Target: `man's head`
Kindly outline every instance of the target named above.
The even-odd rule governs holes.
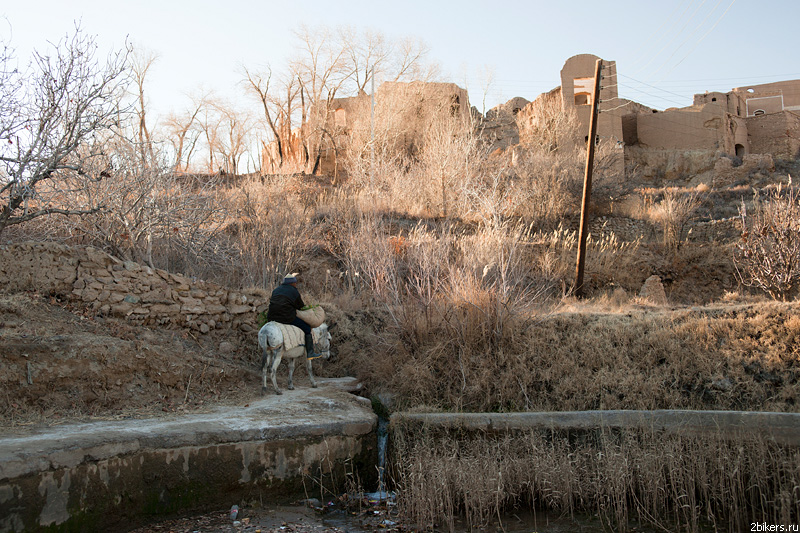
[[[292,273],[284,276],[282,284],[296,286],[297,282],[298,284],[298,279],[299,273]]]

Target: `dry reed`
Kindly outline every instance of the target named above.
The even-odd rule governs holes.
[[[595,430],[582,432],[521,431],[514,434],[466,434],[456,430],[410,429],[401,425],[393,430],[394,479],[398,490],[398,508],[403,519],[421,529],[433,527],[453,531],[456,520],[463,517],[471,530],[496,524],[502,527],[503,517],[519,510],[549,510],[571,515],[582,514],[599,515],[605,526],[614,531],[636,530],[642,525],[670,531],[747,531],[753,522],[780,524],[796,523],[800,517],[800,451],[780,446],[766,438],[729,439],[670,435],[650,430],[624,431]]]

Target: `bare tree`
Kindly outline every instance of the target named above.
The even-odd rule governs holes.
[[[359,36],[350,26],[339,29],[339,38],[345,53],[345,60],[350,71],[350,77],[355,86],[355,93],[360,94],[366,92],[366,88],[376,73],[382,71],[391,58],[391,43],[388,43],[383,34],[368,30],[364,32],[363,36]]]
[[[267,125],[274,137],[277,160],[273,164],[273,170],[282,168],[284,164],[292,155],[292,116],[295,111],[295,101],[300,90],[299,79],[292,75],[275,89],[270,92],[270,86],[272,79],[272,70],[269,66],[266,72],[252,72],[245,68],[246,84],[249,93],[257,97],[261,105]]]
[[[481,157],[480,146],[474,125],[469,117],[451,117],[447,114],[443,114],[427,125],[420,160],[426,176],[432,185],[437,185],[441,196],[441,216],[446,218],[453,213],[448,211],[448,205],[464,196],[457,189],[460,184],[470,183],[478,161]]]
[[[170,142],[172,143],[175,155],[174,164],[175,169],[179,171],[188,169],[190,160],[202,132],[199,128],[198,123],[198,118],[204,110],[206,103],[206,97],[201,97],[197,98],[193,98],[193,104],[190,110],[180,115],[171,114],[167,119],[166,124],[168,129]]]
[[[206,163],[207,172],[211,173],[216,172],[216,160],[215,156],[219,151],[221,119],[217,110],[217,102],[210,96],[207,104],[201,111],[198,124],[205,139],[205,146],[208,156]]]
[[[355,94],[364,94],[373,77],[391,81],[413,80],[428,81],[438,72],[437,66],[424,62],[429,49],[422,40],[408,38],[395,42],[386,38],[382,33],[368,30],[359,35],[352,27],[339,28],[339,38],[345,53],[344,59],[349,80],[353,85]],[[348,83],[348,89],[352,87]]]
[[[750,214],[743,203],[740,209],[743,229],[741,242],[737,246],[734,262],[739,277],[743,284],[761,289],[776,299],[786,300],[796,295],[800,284],[800,192],[795,188],[791,188],[791,180],[788,188],[782,192],[780,187],[763,200],[756,195]]]
[[[146,115],[147,109],[145,94],[145,83],[148,72],[159,56],[153,52],[140,49],[135,49],[132,58],[131,69],[137,91],[137,100],[136,113],[138,118],[137,141],[139,148],[139,152],[143,162],[154,160],[153,146],[150,131],[147,125]]]
[[[105,208],[97,216],[79,220],[71,229],[71,233],[82,233],[94,244],[123,259],[145,263],[152,267],[169,268],[168,258],[176,255],[196,257],[209,240],[213,238],[224,219],[224,212],[212,194],[217,182],[213,179],[189,183],[174,173],[170,154],[159,153],[157,144],[153,150],[154,158],[145,162],[141,160],[138,144],[121,136],[116,136],[105,143],[106,155],[96,160],[95,164],[104,164],[103,159],[113,160],[114,171],[97,186],[95,193]],[[168,256],[159,262],[159,252]],[[181,253],[174,253],[177,247]]]
[[[345,60],[345,50],[328,29],[320,29],[312,31],[304,27],[296,33],[301,42],[302,51],[300,56],[293,64],[293,70],[300,84],[302,115],[301,141],[304,153],[308,154],[305,171],[310,174],[314,174],[318,171],[322,153],[324,135],[332,135],[326,129],[329,118],[332,114],[332,106],[337,94],[351,73]]]
[[[119,99],[128,82],[128,49],[113,53],[102,63],[97,57],[97,46],[93,37],[86,36],[78,26],[74,33],[51,47],[46,53],[35,51],[29,72],[20,72],[12,67],[13,55],[5,43],[0,43],[3,50],[0,60],[0,154],[0,234],[7,227],[50,214],[83,215],[95,212],[101,207],[94,202],[92,194],[68,195],[69,191],[90,188],[103,178],[107,171],[89,163],[100,155],[103,134],[119,120]],[[76,198],[84,199],[75,205]]]
[[[428,49],[421,41],[409,39],[394,43],[380,33],[368,31],[361,34],[349,27],[339,28],[334,32],[325,27],[312,30],[302,26],[296,33],[299,54],[291,64],[289,75],[276,80],[270,67],[262,72],[246,69],[244,82],[249,93],[256,97],[261,105],[266,125],[273,138],[272,143],[264,145],[263,165],[270,167],[271,171],[301,169],[309,173],[319,172],[322,154],[325,149],[331,149],[338,154],[341,150],[335,125],[333,109],[338,97],[365,94],[369,83],[378,77],[394,81],[405,79],[429,79],[436,68],[427,68],[423,61]],[[291,125],[298,122],[301,126],[294,132]]]
[[[224,130],[224,137],[219,140],[218,149],[221,156],[225,163],[225,171],[235,175],[239,173],[239,164],[243,156],[248,150],[248,135],[250,128],[250,119],[246,114],[233,108],[230,104],[217,103],[217,110],[219,114],[221,126]]]

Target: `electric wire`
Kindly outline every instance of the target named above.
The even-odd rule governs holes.
[[[686,43],[695,36],[711,15],[711,14],[715,12],[723,0],[717,0],[716,4],[712,10],[708,12],[701,22],[691,32],[672,52],[667,59],[663,62],[659,68],[652,72],[651,76],[653,76],[663,69]],[[692,19],[705,2],[705,0],[703,2],[693,14]]]
[[[665,50],[670,46],[677,37],[682,33],[686,26],[697,11],[697,8],[694,13],[687,19],[685,24],[678,32],[672,33],[672,38],[667,41],[665,45],[654,54],[650,56],[650,60],[641,67],[634,72],[641,72],[646,68]],[[689,2],[683,12],[680,16],[678,21],[676,21],[676,26],[688,11],[692,4],[692,2]],[[700,5],[706,2],[704,0]]]
[[[713,30],[725,16],[737,0],[732,0],[727,9],[723,13],[720,17],[710,29],[700,38],[692,49],[669,71],[667,73],[665,76],[669,75],[672,71],[686,59]]]

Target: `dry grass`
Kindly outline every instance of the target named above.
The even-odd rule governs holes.
[[[504,515],[522,509],[598,515],[606,527],[615,531],[637,530],[640,524],[670,531],[747,531],[753,522],[780,524],[796,523],[800,516],[800,451],[784,448],[767,439],[752,438],[730,441],[717,437],[682,437],[649,431],[611,432],[607,430],[588,432],[519,432],[513,435],[462,434],[457,431],[394,428],[393,456],[398,458],[394,475],[398,490],[398,506],[403,519],[421,529],[433,527],[453,531],[456,518],[464,517],[470,530],[501,522]]]
[[[674,189],[667,189],[659,202],[651,206],[649,210],[649,218],[660,225],[663,233],[664,245],[676,250],[685,238],[685,229],[688,222],[700,205],[700,201],[696,192],[682,193]]]
[[[632,298],[600,299],[593,305],[609,308],[612,312],[574,312],[506,306],[498,294],[474,288],[468,300],[457,302],[434,301],[426,310],[407,303],[394,310],[364,312],[345,321],[352,334],[338,333],[348,353],[342,348],[336,371],[353,371],[373,390],[393,390],[399,410],[421,405],[436,409],[463,411],[546,411],[606,409],[718,409],[799,412],[800,386],[796,362],[800,354],[797,342],[798,304],[758,303],[670,311],[638,304]],[[356,320],[369,328],[359,330]]]

